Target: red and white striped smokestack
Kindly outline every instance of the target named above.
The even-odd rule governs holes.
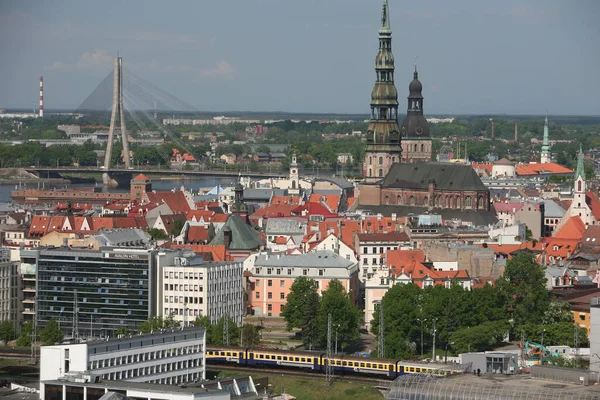
[[[44,76],[40,77],[40,81],[39,108],[39,117],[43,117],[43,77]]]

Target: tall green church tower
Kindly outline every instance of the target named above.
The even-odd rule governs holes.
[[[389,9],[388,0],[384,0],[382,9],[381,26],[379,30],[379,48],[376,58],[376,82],[371,93],[371,117],[367,132],[366,149],[365,158],[363,164],[363,175],[367,182],[372,182],[383,179],[388,172],[393,163],[400,162],[402,151],[400,133],[398,122],[398,107],[397,92],[394,82],[394,59],[392,53],[392,32],[390,26]]]

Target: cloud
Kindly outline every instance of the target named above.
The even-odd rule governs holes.
[[[100,67],[108,65],[113,61],[113,57],[107,54],[107,50],[104,49],[102,50],[97,49],[96,51],[92,53],[86,52],[80,56],[76,64],[76,68],[91,68]]]
[[[114,59],[108,54],[106,49],[98,49],[93,52],[86,52],[80,55],[75,63],[67,63],[60,61],[56,61],[50,66],[45,68],[45,69],[57,71],[70,71],[76,69],[91,69],[108,67]]]
[[[205,68],[200,68],[187,64],[163,64],[153,58],[150,62],[144,63],[127,63],[134,68],[143,68],[153,73],[168,74],[174,74],[183,73],[198,77],[202,79],[217,79],[230,80],[235,78],[238,74],[237,69],[230,63],[223,60],[216,62],[214,66]]]
[[[214,78],[233,79],[237,74],[236,70],[233,65],[225,61],[220,61],[216,63],[215,67],[204,69],[199,70],[199,74],[203,77],[208,78]]]

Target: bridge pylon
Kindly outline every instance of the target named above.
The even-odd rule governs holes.
[[[115,57],[114,61],[113,82],[113,100],[110,124],[108,139],[105,157],[104,167],[107,171],[110,167],[112,155],[114,132],[117,116],[120,122],[125,167],[128,169],[130,167],[130,163],[128,143],[124,113],[123,98],[123,82],[122,59],[121,57]],[[103,184],[111,184],[112,180],[106,171],[103,175]]]

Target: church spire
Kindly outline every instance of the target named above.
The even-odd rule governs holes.
[[[577,161],[577,165],[575,175],[575,179],[577,180],[580,176],[583,181],[585,181],[585,179],[584,160],[583,149],[582,151],[582,146],[580,143],[580,148]]]
[[[549,135],[548,118],[546,114],[543,135],[543,141],[540,162],[543,163],[547,163],[551,162],[550,150],[549,141]]]
[[[400,162],[402,149],[400,142],[400,129],[398,123],[398,107],[397,92],[394,82],[394,58],[392,54],[392,42],[388,0],[383,0],[381,19],[381,26],[379,30],[379,47],[375,63],[376,81],[371,94],[371,117],[367,132],[367,142],[365,159],[363,165],[363,176],[370,181],[382,179],[387,173],[393,163]]]
[[[391,34],[390,22],[389,13],[389,7],[388,0],[384,0],[383,3],[382,10],[381,23],[380,34],[383,33]]]

